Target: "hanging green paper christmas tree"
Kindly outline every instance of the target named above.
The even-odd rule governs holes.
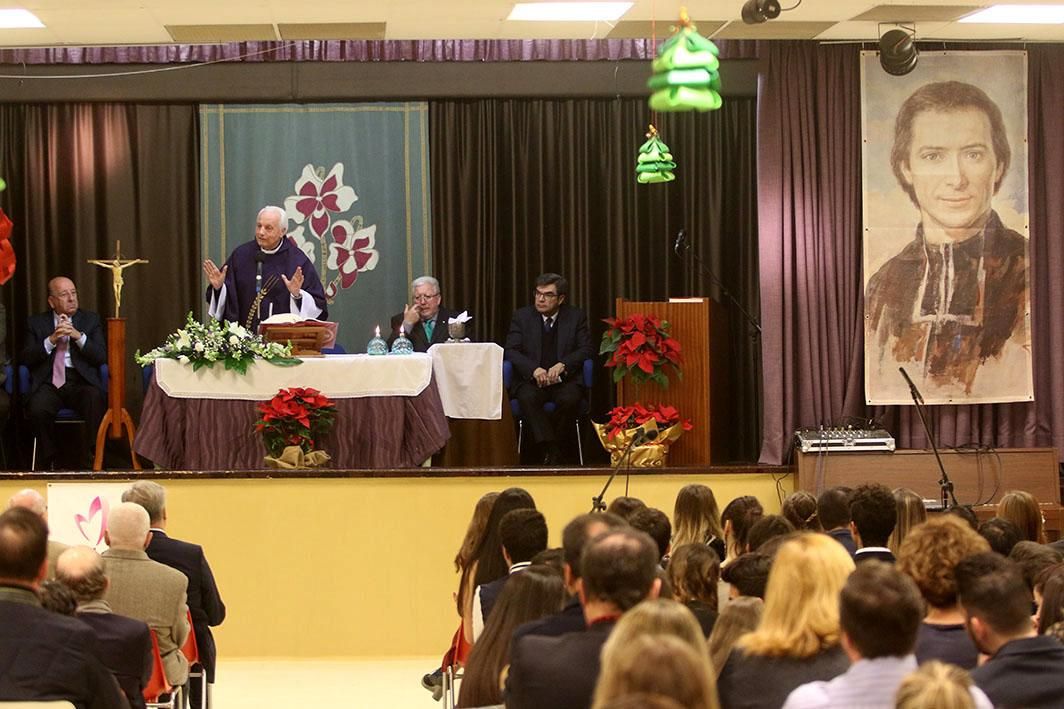
[[[648,139],[639,149],[636,172],[638,183],[643,184],[667,182],[674,180],[675,176],[672,171],[676,168],[676,164],[668,146],[661,140],[655,127],[651,124],[646,135]]]
[[[646,83],[653,92],[648,103],[652,110],[666,112],[696,110],[703,111],[718,110],[722,104],[719,70],[719,50],[712,41],[701,36],[687,15],[686,9],[681,9],[680,29],[661,45],[657,58],[651,63],[654,73]]]

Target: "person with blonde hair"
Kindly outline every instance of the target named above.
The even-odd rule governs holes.
[[[895,528],[891,534],[888,543],[888,547],[894,555],[898,555],[902,542],[911,529],[927,520],[927,514],[922,497],[912,490],[907,488],[897,488],[892,491],[897,507],[897,520]]]
[[[1008,491],[999,501],[996,512],[996,516],[1010,521],[1015,524],[1022,534],[1022,540],[1045,544],[1047,540],[1044,529],[1044,520],[1039,503],[1035,497],[1026,491]]]
[[[954,570],[960,560],[970,555],[991,550],[988,542],[959,518],[949,515],[941,515],[929,520],[912,531],[901,545],[897,562],[900,571],[913,579],[927,604],[926,616],[920,627],[914,652],[918,661],[939,660],[970,670],[977,665],[978,652],[965,627],[963,612],[959,605]]]
[[[801,490],[793,493],[784,500],[781,509],[781,514],[799,531],[822,531],[822,526],[819,520],[817,508],[817,498],[808,491]]]
[[[715,624],[708,641],[709,654],[715,677],[719,674],[740,637],[755,630],[761,619],[764,606],[763,600],[757,597],[741,596],[726,603]]]
[[[720,673],[718,687],[722,704],[733,709],[779,708],[794,688],[807,682],[832,679],[846,670],[850,663],[840,646],[839,594],[855,564],[842,545],[826,535],[806,532],[798,535],[780,546],[769,575],[762,621],[755,631],[740,638]]]
[[[721,562],[726,558],[724,535],[719,508],[713,492],[708,486],[697,484],[690,484],[682,487],[676,497],[672,522],[674,530],[672,544],[673,549],[688,543],[700,543],[708,546],[716,552]]]
[[[901,684],[896,695],[896,709],[927,709],[931,706],[935,709],[977,709],[972,694],[973,683],[966,671],[954,665],[932,660],[922,665],[906,677]]]

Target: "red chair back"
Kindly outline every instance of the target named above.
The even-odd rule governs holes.
[[[200,662],[200,657],[198,651],[198,647],[195,636],[191,613],[187,610],[187,618],[189,626],[189,633],[185,642],[180,649],[190,665],[196,664]]]
[[[152,651],[153,657],[151,678],[143,690],[143,695],[146,701],[150,703],[156,703],[160,695],[170,693],[173,688],[167,681],[159,648],[156,632],[154,629],[150,629],[152,644]]]

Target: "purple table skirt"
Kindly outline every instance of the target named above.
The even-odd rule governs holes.
[[[145,399],[141,420],[135,439],[136,454],[147,458],[160,468],[176,470],[255,470],[265,468],[264,458],[266,451],[259,434],[252,431],[257,415],[254,402],[243,400],[171,398],[164,393],[153,378]],[[372,397],[335,399],[338,411],[333,431],[326,438],[322,447],[333,458],[327,467],[341,469],[416,467],[445,446],[450,435],[436,383],[433,379],[424,391],[413,397]]]

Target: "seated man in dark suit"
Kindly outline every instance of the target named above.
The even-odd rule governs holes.
[[[856,545],[850,530],[851,515],[850,510],[850,498],[853,492],[849,487],[838,486],[823,491],[817,499],[817,516],[823,528],[824,532],[835,539],[847,549],[851,556],[856,552]]]
[[[519,309],[514,313],[505,343],[505,359],[512,363],[514,374],[509,394],[520,402],[521,411],[535,442],[541,447],[544,463],[550,465],[559,462],[558,440],[562,437],[562,431],[571,424],[586,393],[583,383],[583,362],[594,355],[586,313],[566,304],[568,281],[558,274],[545,273],[537,277],[534,292],[534,304]],[[551,401],[557,406],[552,416],[548,416],[542,406]]]
[[[48,283],[48,311],[29,317],[20,362],[29,368],[31,377],[28,407],[32,428],[37,440],[37,466],[43,469],[53,467],[56,453],[54,422],[60,408],[71,408],[86,419],[88,437],[93,438],[106,410],[106,396],[98,369],[107,359],[106,345],[98,314],[79,309],[77,292],[73,282],[67,277],[55,277]]]
[[[897,504],[890,489],[884,485],[876,483],[857,486],[850,499],[850,511],[851,517],[850,530],[857,548],[854,554],[855,564],[872,559],[894,564],[895,557],[887,546],[890,535],[896,526],[897,516]]]
[[[18,506],[0,514],[0,701],[45,701],[68,700],[81,709],[110,709],[129,706],[114,678],[94,655],[95,638],[92,630],[77,620],[42,609],[36,592],[46,573],[48,527],[39,515]]]
[[[554,637],[529,635],[521,638],[514,644],[505,692],[506,706],[511,709],[584,709],[590,707],[600,668],[600,651],[620,615],[644,599],[657,597],[661,585],[656,573],[658,561],[657,546],[646,534],[630,529],[617,529],[600,535],[589,542],[582,553],[582,576],[579,593],[587,626],[587,630]]]
[[[548,534],[546,522],[542,513],[534,509],[519,509],[508,511],[499,521],[499,533],[503,556],[509,568],[508,574],[476,588],[473,601],[473,631],[474,641],[478,639],[486,624],[490,613],[510,576],[523,570],[531,565],[532,558],[547,548]]]
[[[445,342],[449,339],[448,320],[458,316],[459,312],[441,306],[442,296],[438,280],[430,276],[422,276],[412,281],[412,304],[405,305],[403,313],[397,314],[391,318],[391,331],[387,341],[390,348],[402,328],[406,337],[410,340],[415,352],[426,352],[431,345]],[[466,336],[471,339],[469,324],[467,324]]]
[[[151,539],[145,551],[150,559],[180,571],[188,580],[187,603],[192,616],[194,632],[201,661],[206,671],[208,683],[214,683],[216,649],[211,627],[220,625],[225,620],[226,610],[212,572],[201,546],[172,538],[166,534],[167,517],[165,488],[154,481],[139,481],[122,494],[122,501],[135,503],[145,508],[149,516],[151,528]],[[193,678],[189,694],[193,707],[199,707],[201,692],[198,686],[199,679]]]
[[[72,591],[77,601],[77,617],[96,632],[96,656],[114,675],[132,708],[142,708],[146,706],[142,691],[151,678],[153,658],[150,630],[145,622],[112,613],[110,606],[103,598],[109,584],[100,555],[89,547],[77,546],[68,549],[61,554],[56,567],[57,578]]]

